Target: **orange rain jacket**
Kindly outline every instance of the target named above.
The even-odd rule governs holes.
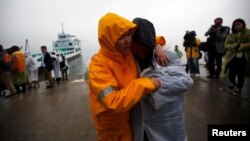
[[[141,78],[137,79],[137,67],[134,59],[131,52],[125,58],[116,50],[115,45],[119,38],[125,33],[130,30],[135,30],[136,25],[129,21],[115,14],[109,13],[100,19],[99,24],[98,35],[100,46],[100,50],[92,59],[89,66],[89,73],[90,103],[92,115],[94,120],[95,126],[97,130],[98,141],[112,140],[113,141],[132,141],[133,139],[131,126],[130,119],[130,110],[143,96],[152,91],[156,89],[152,82],[149,78]]]
[[[196,45],[197,46],[187,47],[186,48],[186,54],[187,58],[193,58],[198,59],[200,56],[199,51],[199,47],[201,43],[200,39],[198,38],[195,39]]]

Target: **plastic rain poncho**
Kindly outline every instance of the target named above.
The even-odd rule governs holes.
[[[150,67],[142,71],[141,77],[155,77],[161,80],[162,85],[160,89],[155,92],[144,97],[134,108],[132,114],[132,121],[134,133],[134,141],[143,141],[144,131],[145,131],[150,141],[186,141],[187,139],[185,130],[184,113],[184,93],[193,85],[193,80],[189,76],[184,70],[180,63],[179,59],[176,53],[168,50],[164,50],[170,61],[167,67],[161,67],[155,63],[155,59],[153,62],[154,67]]]
[[[25,53],[26,55],[25,64],[26,62],[26,71],[28,79],[30,82],[34,81],[38,81],[38,68],[37,64],[38,64],[35,59],[31,58],[33,57],[27,53]]]
[[[52,62],[54,69],[53,76],[56,78],[60,78],[61,76],[60,64],[60,60],[58,56],[54,55],[51,55],[52,59],[53,57],[53,62]]]

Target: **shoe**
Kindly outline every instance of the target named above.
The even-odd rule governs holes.
[[[200,77],[200,74],[195,74],[195,77]]]
[[[241,92],[241,89],[237,87],[236,87],[234,91],[233,95],[239,96]]]
[[[0,97],[5,97],[5,92],[3,91],[1,92],[0,93]]]
[[[53,85],[49,85],[45,87],[47,88],[50,89],[48,88],[53,88],[55,86]]]
[[[220,77],[219,76],[215,76],[214,79],[220,79]]]
[[[212,75],[208,75],[207,78],[213,78],[215,76]]]
[[[235,84],[231,83],[229,85],[229,89],[232,90],[234,90],[235,86]]]
[[[14,93],[16,94],[11,94],[4,97],[6,98],[13,98],[19,95],[17,94],[19,93]]]

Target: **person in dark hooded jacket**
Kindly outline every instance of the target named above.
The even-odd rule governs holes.
[[[168,50],[164,50],[164,52],[169,59],[169,63],[166,67],[162,67],[156,63],[156,59],[154,55],[155,47],[156,42],[155,38],[155,30],[153,24],[149,21],[145,19],[140,18],[136,18],[132,21],[137,25],[137,29],[133,36],[133,40],[132,51],[134,55],[138,62],[138,65],[141,71],[140,75],[143,79],[143,77],[156,77],[161,80],[162,87],[155,91],[143,97],[138,104],[134,106],[131,117],[132,117],[132,123],[135,141],[172,141],[170,140],[179,141],[187,141],[185,130],[184,113],[184,93],[192,86],[193,82],[192,78],[185,72],[176,53]]]
[[[6,88],[10,91],[10,94],[5,97],[10,97],[17,96],[17,92],[15,87],[12,81],[12,76],[13,78],[12,71],[11,56],[9,54],[5,49],[4,50],[1,44],[0,47],[0,79],[3,83]]]
[[[142,30],[138,28],[135,32],[133,36],[133,47],[132,49],[135,54],[136,51],[136,54],[134,55],[138,62],[139,67],[141,71],[147,68],[151,65],[152,65],[152,61],[151,61],[153,56],[151,54],[153,51],[155,47],[155,36],[156,38],[155,30],[152,23],[150,25],[149,22],[144,19],[140,18],[136,18],[132,21],[139,27],[142,27],[146,29],[144,30]]]

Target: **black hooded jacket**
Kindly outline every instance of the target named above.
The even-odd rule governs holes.
[[[152,65],[153,52],[155,47],[155,39],[156,35],[154,26],[151,22],[146,19],[139,18],[135,18],[133,21],[137,26],[137,28],[134,34],[133,35],[133,39],[134,41],[138,41],[146,45],[147,49],[149,49],[150,55],[150,56],[146,57],[145,61],[138,58],[135,56],[138,61],[140,69],[142,70]]]

